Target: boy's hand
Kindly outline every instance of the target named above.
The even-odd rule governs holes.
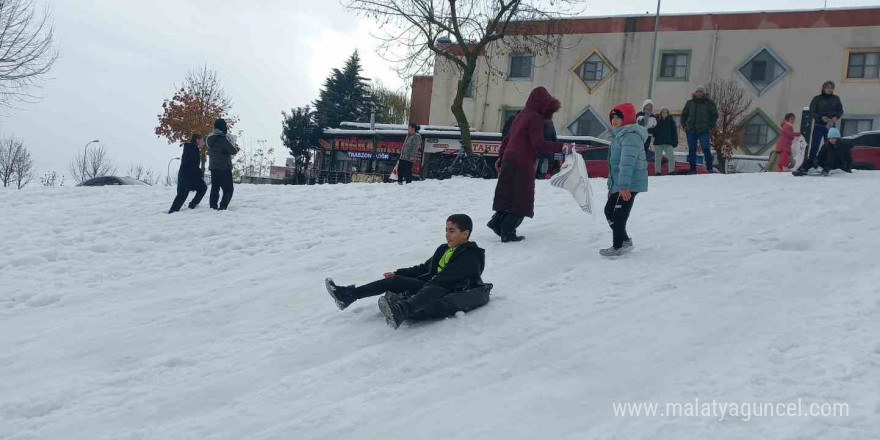
[[[619,192],[620,198],[628,202],[631,198],[632,196],[630,190],[626,189],[621,189]]]
[[[386,279],[394,277],[396,275],[392,272],[387,272],[383,274],[384,278],[386,278]]]

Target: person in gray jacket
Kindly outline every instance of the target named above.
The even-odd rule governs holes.
[[[408,184],[412,182],[412,171],[414,162],[419,159],[419,153],[422,143],[422,137],[418,133],[419,127],[415,122],[410,122],[408,128],[408,134],[401,149],[398,165],[398,183],[402,185],[404,182]]]
[[[227,209],[234,192],[232,172],[233,167],[232,158],[239,150],[227,136],[228,127],[226,121],[222,119],[217,119],[214,124],[214,129],[206,140],[210,160],[209,167],[211,174],[211,190],[209,200],[209,204],[212,209],[223,210]],[[220,199],[221,188],[223,192],[222,199]]]

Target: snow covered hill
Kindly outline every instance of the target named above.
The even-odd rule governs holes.
[[[213,212],[206,207],[167,216],[174,192],[165,188],[39,188],[0,192],[0,439],[579,439],[877,439],[880,429],[880,172],[815,178],[775,174],[652,178],[650,192],[637,198],[629,228],[637,250],[621,260],[601,260],[596,251],[610,244],[611,234],[601,215],[593,219],[581,212],[567,193],[538,182],[536,216],[520,228],[527,241],[503,245],[487,228],[495,181],[457,179],[414,184],[296,187],[238,186],[229,212]],[[442,240],[445,216],[459,212],[470,214],[477,224],[473,239],[488,251],[485,280],[496,285],[489,306],[441,322],[404,324],[398,331],[386,327],[374,300],[361,301],[340,313],[324,290],[323,279],[330,275],[341,283],[366,283],[397,267],[422,262]],[[847,403],[848,417],[798,417],[617,416],[614,403],[700,403],[714,401],[735,404],[755,402],[818,404]],[[604,180],[594,180],[594,190],[603,195]]]

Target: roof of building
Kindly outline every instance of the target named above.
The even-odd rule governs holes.
[[[762,11],[677,14],[660,14],[660,31],[687,31],[728,30],[818,28],[880,26],[880,7],[812,10]],[[556,33],[575,34],[654,32],[655,14],[595,17],[579,17],[556,20],[513,22],[511,34],[546,34],[551,24]]]

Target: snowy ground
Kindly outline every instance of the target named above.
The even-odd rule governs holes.
[[[393,185],[294,187],[238,186],[228,213],[202,208],[165,215],[174,193],[166,188],[37,188],[0,194],[0,439],[820,439],[880,439],[880,172],[857,172],[852,175],[794,178],[787,174],[720,175],[652,178],[650,193],[638,196],[629,228],[638,249],[623,260],[601,260],[596,250],[611,243],[606,223],[582,214],[567,193],[538,182],[536,218],[521,226],[526,242],[504,245],[483,226],[489,217],[494,181],[462,180],[424,182],[403,188]],[[486,281],[496,284],[489,306],[442,322],[406,324],[396,331],[385,326],[374,300],[360,301],[344,312],[337,310],[323,288],[324,276],[345,283],[368,283],[385,271],[423,261],[443,239],[444,217],[457,211],[472,214],[477,224],[474,239],[487,250]],[[614,402],[694,402],[847,402],[849,417],[726,417],[615,417]],[[603,179],[592,183],[602,195]]]

